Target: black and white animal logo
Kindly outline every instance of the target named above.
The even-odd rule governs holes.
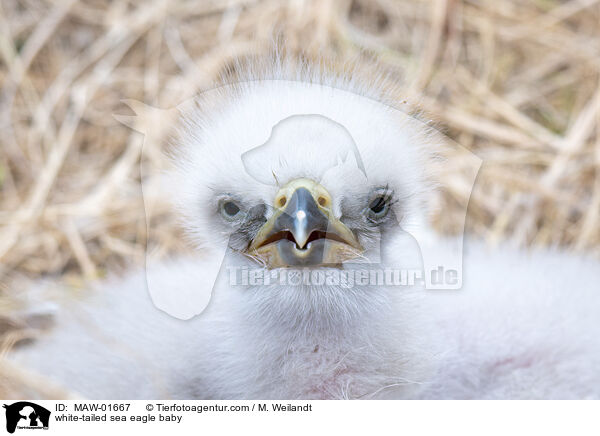
[[[21,401],[8,405],[4,404],[3,406],[6,410],[6,430],[10,433],[14,433],[17,428],[22,429],[48,429],[50,416],[51,412],[43,407],[31,402]]]

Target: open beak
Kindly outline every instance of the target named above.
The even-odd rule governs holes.
[[[334,215],[331,209],[332,199],[326,189],[319,184],[309,179],[301,178],[292,181],[279,190],[274,201],[274,214],[262,227],[248,248],[248,254],[256,258],[270,268],[297,266],[337,265],[361,255],[362,248],[351,231],[339,220]]]

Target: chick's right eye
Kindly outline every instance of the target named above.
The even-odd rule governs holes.
[[[240,208],[235,202],[231,201],[225,201],[221,203],[220,208],[222,214],[225,218],[229,218],[230,219],[235,217],[240,214],[241,210]]]

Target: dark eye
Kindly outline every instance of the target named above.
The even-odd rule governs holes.
[[[376,214],[378,214],[384,212],[387,205],[386,199],[382,196],[379,196],[372,200],[370,204],[369,205],[370,211]]]
[[[223,216],[227,219],[231,219],[235,218],[240,214],[241,210],[239,206],[234,201],[230,200],[225,200],[220,203],[220,211]]]
[[[376,223],[382,220],[386,216],[389,211],[392,198],[392,193],[385,189],[380,189],[373,193],[373,194],[369,200],[368,205],[366,209],[366,215],[369,220]]]

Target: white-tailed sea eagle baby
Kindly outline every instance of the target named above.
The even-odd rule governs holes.
[[[173,145],[174,166],[167,189],[198,254],[147,266],[149,271],[109,280],[94,287],[82,300],[62,303],[53,328],[30,345],[18,347],[10,357],[23,367],[45,374],[78,394],[92,398],[302,399],[363,398],[596,398],[600,396],[600,271],[598,262],[556,252],[523,252],[507,248],[489,250],[477,243],[465,244],[462,290],[427,290],[419,280],[406,283],[401,272],[423,270],[423,251],[435,252],[439,258],[455,255],[449,241],[432,236],[425,219],[431,185],[424,170],[438,138],[422,123],[384,102],[385,92],[361,84],[359,79],[320,72],[290,74],[282,67],[206,93],[180,115]],[[156,308],[150,294],[158,306],[190,320],[178,319]]]

